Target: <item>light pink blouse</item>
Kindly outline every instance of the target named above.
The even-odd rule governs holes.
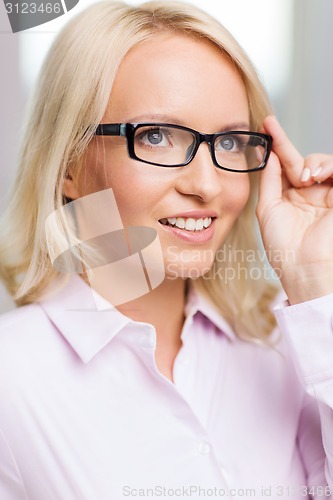
[[[40,303],[23,307],[2,316],[0,320],[0,500],[120,500],[128,498],[232,498],[316,498],[332,498],[333,484],[333,294],[294,306],[283,304],[275,310],[283,334],[275,350],[264,346],[239,340],[215,308],[191,286],[186,308],[186,319],[181,336],[183,345],[174,362],[174,384],[160,373],[154,359],[156,337],[153,325],[131,320],[115,309],[97,311],[89,288],[79,277],[73,276],[63,290]]]

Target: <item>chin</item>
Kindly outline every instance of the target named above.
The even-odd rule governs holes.
[[[193,248],[187,247],[183,247],[179,245],[169,245],[162,247],[164,256],[165,274],[170,277],[178,277],[195,279],[209,272],[215,261],[218,246],[215,241],[215,244],[210,246]]]

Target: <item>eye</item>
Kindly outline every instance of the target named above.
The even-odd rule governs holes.
[[[218,137],[215,142],[215,151],[218,153],[228,152],[240,154],[244,154],[249,144],[249,136],[244,134],[236,134],[232,135],[223,135]]]
[[[163,135],[160,130],[156,131],[149,131],[147,134],[147,140],[152,144],[157,145],[155,144],[160,144],[163,140]]]
[[[231,151],[238,148],[238,145],[236,141],[233,137],[229,136],[222,136],[217,140],[215,145],[215,149],[220,150]]]
[[[137,135],[136,140],[138,140],[142,146],[155,147],[153,146],[166,147],[170,145],[167,131],[160,128],[155,128],[147,130],[141,132]]]

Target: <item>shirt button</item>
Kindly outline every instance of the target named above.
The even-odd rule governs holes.
[[[203,441],[198,444],[198,451],[203,455],[207,455],[210,451],[211,447],[208,443]]]

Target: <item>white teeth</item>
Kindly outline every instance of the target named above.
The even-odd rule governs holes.
[[[189,230],[193,230],[192,231],[196,229],[196,223],[195,219],[192,218],[188,218],[187,220],[186,218],[185,229]]]
[[[182,218],[177,218],[175,224],[178,227],[182,229],[185,228],[185,220]]]
[[[203,222],[204,227],[206,228],[211,224],[211,220],[213,220],[209,217],[208,217],[204,219]]]
[[[198,219],[190,218],[184,218],[178,217],[180,218],[166,218],[160,219],[160,222],[165,225],[168,224],[175,226],[181,229],[184,229],[190,231],[200,231],[210,226],[212,219],[211,217],[202,218]]]

